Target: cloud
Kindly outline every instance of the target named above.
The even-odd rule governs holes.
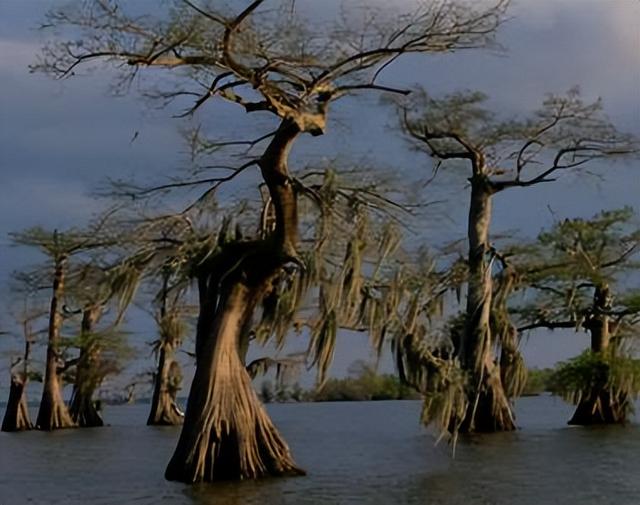
[[[60,82],[28,73],[28,64],[33,63],[43,42],[40,34],[31,30],[53,2],[9,2],[0,20],[0,78],[4,85],[0,100],[0,245],[6,241],[6,232],[37,224],[63,227],[73,224],[81,225],[103,204],[86,195],[106,174],[117,177],[132,174],[151,182],[181,165],[183,148],[175,132],[178,123],[169,119],[171,112],[146,113],[134,90],[129,97],[118,99],[108,96],[109,70]],[[625,0],[514,0],[511,19],[497,34],[507,50],[503,56],[481,51],[413,57],[388,68],[382,77],[388,84],[399,85],[421,83],[436,94],[459,89],[481,89],[492,97],[491,104],[504,114],[524,112],[536,107],[546,91],[559,92],[579,83],[589,97],[602,95],[613,120],[640,133],[640,66],[637,59],[640,52],[640,2]],[[424,158],[408,152],[400,137],[387,126],[395,123],[395,116],[379,107],[377,97],[371,95],[347,102],[348,106],[332,110],[332,128],[324,139],[304,138],[295,149],[296,167],[306,164],[312,157],[332,158],[341,154],[366,157],[373,163],[390,166],[414,179],[430,166]],[[602,193],[587,187],[572,187],[573,193],[567,198],[568,181],[529,192],[515,192],[497,201],[497,230],[525,225],[527,230],[536,231],[549,216],[547,205],[566,216],[591,212],[593,206],[613,206],[636,201],[640,186],[629,170],[609,176]],[[202,109],[218,137],[245,136],[244,126],[255,117],[241,114],[226,115],[221,107]],[[15,249],[1,255],[0,276],[22,265],[25,256]],[[342,0],[306,0],[305,4],[321,11],[320,20],[331,18]],[[463,208],[459,205],[451,211],[457,224],[443,223],[449,233],[457,236],[463,233]],[[416,0],[370,0],[400,11],[415,5]],[[463,197],[464,179],[448,185],[440,180],[440,184],[459,198]],[[346,0],[345,6],[368,3],[364,0]],[[139,140],[130,145],[129,141],[135,131],[140,130]],[[443,197],[430,193],[430,200]]]

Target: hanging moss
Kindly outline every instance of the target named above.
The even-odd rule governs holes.
[[[567,361],[560,363],[550,378],[549,385],[551,391],[572,404],[577,405],[589,403],[594,422],[599,419],[603,422],[624,422],[633,411],[633,403],[640,393],[640,360],[624,356],[617,356],[612,352],[594,352],[587,350],[578,356]],[[579,424],[592,424],[584,422]]]

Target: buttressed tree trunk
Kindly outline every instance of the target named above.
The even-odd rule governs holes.
[[[26,376],[21,373],[14,373],[11,377],[11,383],[9,396],[3,421],[1,431],[10,432],[28,430],[32,429],[25,392],[26,382]]]
[[[622,423],[626,422],[627,405],[628,399],[618,392],[611,390],[608,386],[609,372],[608,365],[603,363],[601,369],[593,371],[593,386],[590,393],[580,400],[573,415],[568,424],[573,425],[585,425]],[[594,294],[593,313],[585,324],[591,335],[591,352],[604,355],[611,350],[609,345],[611,337],[610,332],[611,321],[608,313],[611,309],[611,294],[607,285],[596,286]]]
[[[515,425],[510,403],[504,391],[499,367],[495,361],[490,323],[492,294],[492,263],[494,259],[489,240],[489,235],[493,189],[488,179],[480,169],[471,178],[471,196],[468,223],[469,256],[468,260],[469,274],[465,331],[459,354],[463,368],[469,372],[469,407],[465,418],[458,429],[462,432],[490,432],[515,430]]]
[[[36,423],[37,428],[43,430],[51,430],[72,427],[74,423],[63,400],[58,371],[60,330],[62,323],[62,317],[59,310],[59,304],[64,293],[66,257],[56,257],[53,287],[53,291],[51,300],[48,331],[48,342],[46,358],[46,368],[43,386],[43,391]]]
[[[157,353],[157,367],[154,376],[154,386],[149,416],[147,420],[147,425],[178,425],[182,423],[184,415],[177,402],[177,395],[180,390],[182,376],[179,363],[174,358],[175,351],[180,344],[179,327],[176,314],[167,310],[169,278],[168,272],[163,279],[161,294],[160,318],[158,322],[159,330],[159,339]]]
[[[225,245],[210,265],[202,265],[198,277],[200,308],[196,339],[196,370],[189,396],[183,427],[177,447],[165,473],[166,479],[190,482],[257,478],[271,475],[302,474],[295,464],[287,445],[273,424],[255,392],[240,355],[246,324],[264,293],[268,284],[286,262],[294,260],[297,237],[297,218],[296,195],[288,177],[287,158],[291,145],[300,131],[294,122],[285,119],[259,161],[263,177],[269,189],[276,216],[276,229],[272,235],[256,242],[236,242]]]
[[[147,425],[160,425],[169,426],[182,424],[184,415],[177,401],[177,395],[180,390],[180,386],[182,381],[182,376],[179,363],[170,356],[174,351],[166,349],[170,344],[167,342],[159,352],[158,367],[154,379],[154,387],[150,412],[149,416],[147,420]]]
[[[182,376],[179,363],[173,358],[177,342],[170,335],[162,335],[160,345],[158,352],[158,364],[154,379],[154,387],[150,412],[146,425],[177,425],[182,424],[184,415],[177,402],[177,395],[180,390]]]
[[[7,432],[29,430],[33,428],[30,418],[25,391],[28,379],[25,366],[18,370],[11,371],[11,380],[10,391],[5,413],[2,424],[1,430]]]
[[[81,338],[82,344],[76,368],[76,374],[73,393],[71,398],[69,411],[73,421],[81,427],[99,427],[105,425],[93,396],[101,381],[100,372],[100,357],[101,351],[100,344],[92,335],[94,328],[102,313],[102,308],[99,304],[84,309],[81,327]]]

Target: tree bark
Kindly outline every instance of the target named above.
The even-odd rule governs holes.
[[[60,328],[62,324],[62,318],[58,307],[64,292],[66,257],[56,258],[48,331],[48,342],[46,360],[46,368],[42,395],[36,425],[38,429],[47,431],[64,428],[73,427],[74,423],[63,400],[60,385],[58,372]]]
[[[1,431],[10,432],[29,430],[33,428],[30,418],[25,391],[27,382],[26,374],[19,372],[17,373],[12,373],[9,397],[6,408],[1,428]]]
[[[182,424],[184,415],[177,402],[177,397],[182,380],[182,376],[179,363],[174,358],[175,349],[180,345],[180,338],[172,332],[173,325],[167,324],[167,317],[174,317],[168,314],[167,306],[169,275],[165,274],[163,281],[161,295],[160,317],[159,324],[160,329],[157,368],[154,377],[154,387],[149,416],[147,420],[147,425],[177,425]]]
[[[0,430],[7,432],[23,431],[33,429],[33,425],[30,419],[26,394],[26,387],[28,383],[28,367],[31,351],[31,337],[28,319],[24,321],[25,334],[25,345],[24,354],[22,358],[22,363],[18,362],[12,367],[11,374],[11,382],[9,396],[2,425]]]
[[[238,355],[238,345],[244,320],[252,315],[259,295],[255,287],[251,287],[235,281],[224,293],[214,321],[212,331],[203,342],[189,396],[183,429],[175,452],[165,473],[166,479],[187,482],[211,481],[237,479],[251,479],[271,475],[298,474],[302,473],[295,465],[287,445],[274,426],[255,393],[249,376]]]
[[[182,378],[179,363],[173,358],[174,348],[172,342],[168,341],[160,343],[157,370],[154,379],[154,389],[151,404],[150,414],[147,420],[147,425],[180,425],[183,421],[184,415],[177,402],[177,395],[180,389],[180,385]]]
[[[294,121],[285,118],[258,163],[270,193],[275,212],[276,226],[272,234],[256,242],[237,241],[227,245],[211,265],[202,265],[198,278],[200,309],[196,339],[196,371],[189,395],[182,431],[175,451],[165,473],[167,479],[190,483],[205,481],[252,479],[266,476],[297,475],[305,473],[297,468],[287,445],[273,424],[255,392],[240,355],[244,342],[246,326],[271,279],[277,274],[285,263],[297,260],[297,204],[295,192],[288,175],[287,159],[292,143],[300,132]]]
[[[628,399],[616,395],[612,395],[610,391],[603,387],[595,387],[590,395],[580,401],[572,417],[568,422],[569,425],[579,425],[584,426],[610,424],[624,424],[626,420],[628,408]]]
[[[572,417],[568,422],[569,425],[583,425],[616,424],[626,422],[627,415],[629,408],[629,398],[617,391],[612,391],[608,386],[610,369],[604,362],[602,368],[593,371],[593,385],[589,394],[580,400]],[[610,352],[610,328],[611,322],[608,313],[611,308],[611,296],[609,288],[606,284],[596,287],[594,294],[593,312],[585,325],[590,333],[591,337],[591,352],[603,354]]]
[[[100,356],[101,352],[100,343],[92,337],[95,325],[102,313],[102,308],[97,305],[86,308],[83,312],[83,317],[81,325],[81,344],[80,354],[76,368],[76,374],[74,386],[69,408],[72,419],[79,427],[100,427],[104,425],[97,403],[94,399],[94,394],[102,379],[100,369]]]
[[[488,179],[483,173],[477,172],[471,178],[471,195],[468,222],[468,235],[469,249],[468,258],[469,276],[466,309],[465,332],[460,346],[459,355],[462,366],[469,374],[469,407],[459,429],[462,433],[507,431],[515,429],[514,418],[509,400],[506,395],[501,381],[500,370],[495,361],[490,323],[493,287],[492,282],[492,267],[493,257],[489,239],[489,233],[492,209],[492,188]]]

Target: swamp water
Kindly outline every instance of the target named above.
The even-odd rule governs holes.
[[[180,428],[145,427],[148,405],[107,406],[105,413],[106,428],[67,430],[50,433],[33,432],[14,434],[0,433],[0,505],[280,505],[331,504],[510,505],[640,505],[640,425],[602,428],[578,428],[565,425],[573,409],[559,400],[546,396],[519,399],[516,409],[520,431],[459,440],[454,460],[450,458],[450,447],[444,442],[434,447],[435,436],[418,424],[420,402],[412,401],[292,404],[275,404],[268,407],[273,419],[287,440],[299,465],[309,472],[305,477],[226,484],[188,486],[163,480],[163,471],[175,445]]]

